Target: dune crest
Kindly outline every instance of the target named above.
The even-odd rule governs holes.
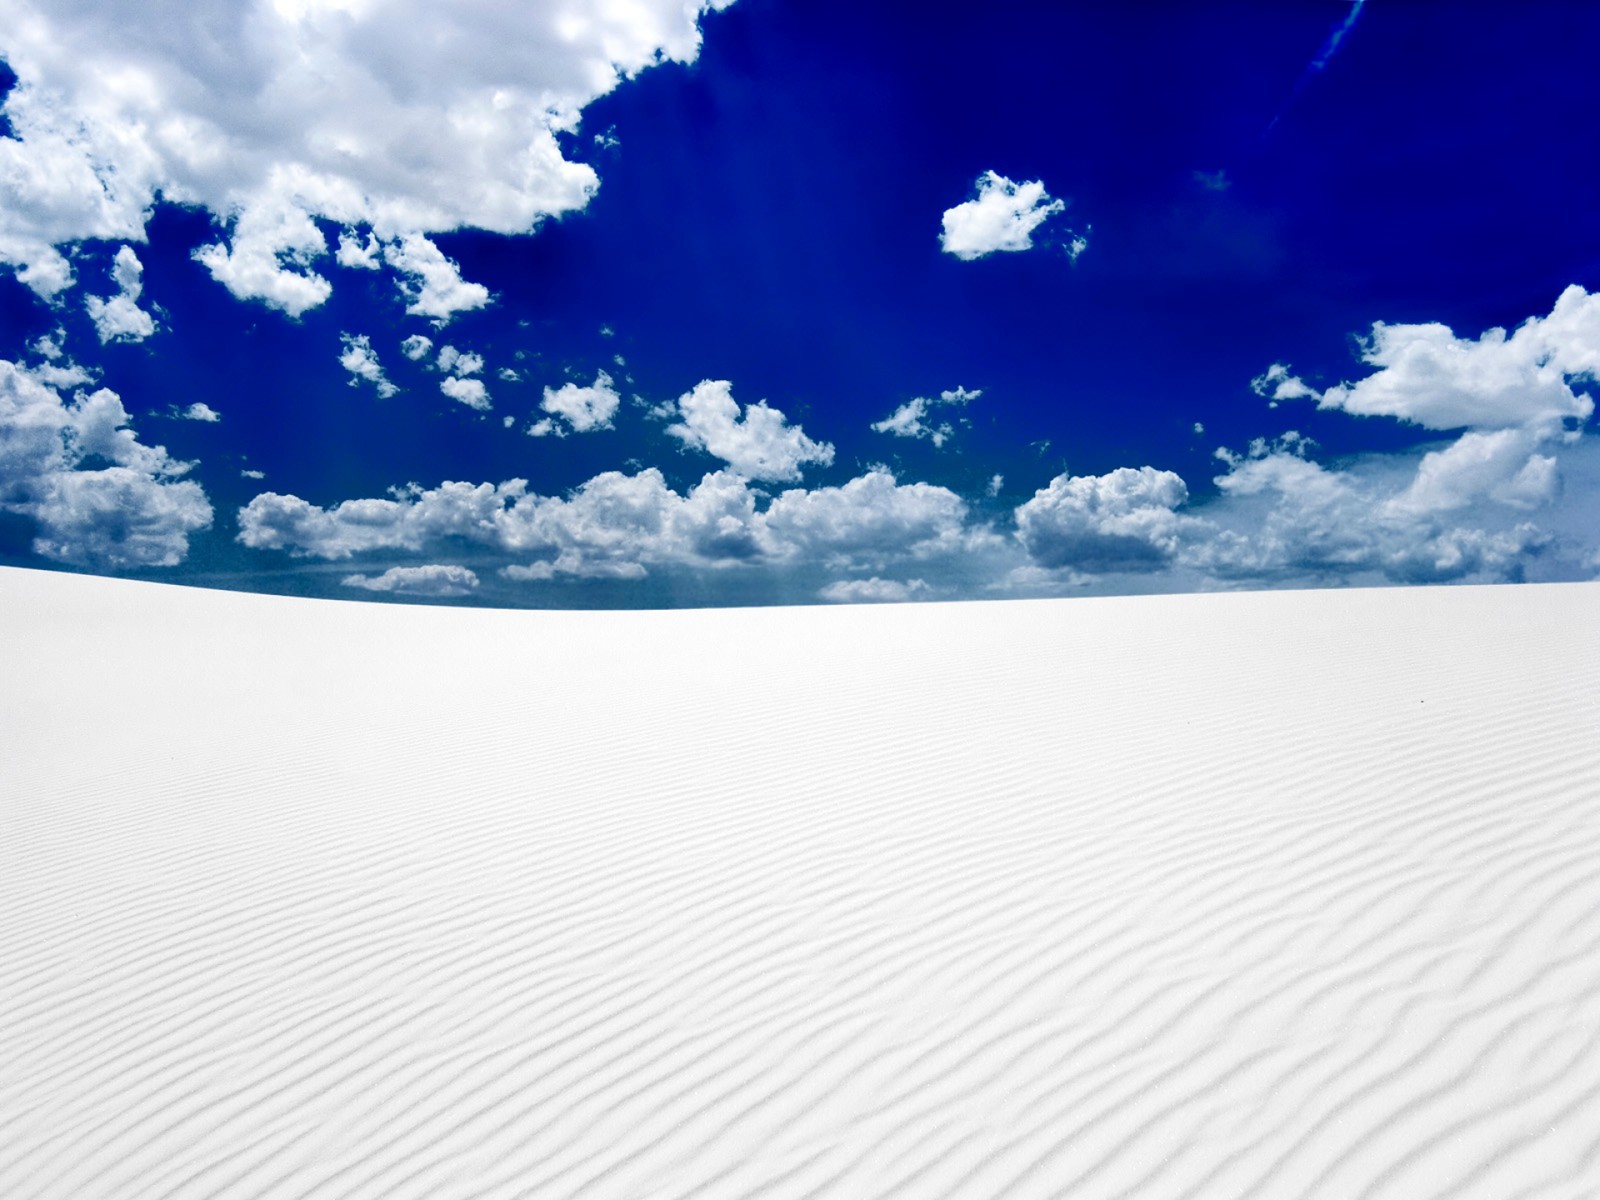
[[[0,571],[0,1194],[12,1200],[159,1197],[1487,1197],[1600,1195],[1600,738],[1600,584],[1275,593],[971,604],[623,613],[504,612],[285,599],[10,569]]]

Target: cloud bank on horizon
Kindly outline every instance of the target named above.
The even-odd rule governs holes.
[[[646,0],[441,9],[404,0],[310,0],[168,6],[134,20],[116,5],[0,0],[0,57],[14,77],[0,110],[0,251],[8,329],[0,355],[0,550],[2,560],[294,590],[517,604],[901,600],[1219,587],[1589,578],[1600,569],[1600,457],[1588,435],[1600,373],[1600,290],[1589,291],[1576,252],[1562,286],[1519,280],[1544,306],[1488,325],[1390,319],[1398,282],[1351,293],[1346,312],[1277,332],[1262,307],[1279,260],[1307,254],[1285,232],[1298,199],[1273,171],[1203,171],[1184,145],[1135,156],[1124,143],[1073,149],[1014,179],[987,165],[1020,158],[998,133],[975,130],[924,174],[976,180],[958,203],[908,169],[873,183],[922,227],[816,201],[792,232],[766,197],[793,191],[794,172],[774,173],[762,138],[708,135],[743,115],[705,106],[743,67],[721,23],[740,20],[747,39],[803,15]],[[829,353],[791,332],[817,318],[790,297],[813,287],[872,355]],[[1312,64],[1333,86],[1352,49],[1358,2]],[[629,239],[673,198],[659,187],[689,188],[702,217],[675,208],[644,249]],[[825,119],[775,82],[763,121]],[[587,308],[655,314],[618,331]],[[1063,225],[1068,203],[1101,229],[1090,257],[1088,231]],[[1163,153],[1169,199],[1141,198]],[[1189,351],[1192,325],[1216,320],[1226,332]],[[716,153],[720,171],[685,172],[690,153]],[[1438,309],[1472,319],[1450,288],[1439,288]],[[1044,119],[1022,103],[1010,115],[1024,132]],[[603,175],[615,175],[623,196],[608,210]],[[1040,461],[1055,446],[1088,469]],[[1137,175],[1123,198],[1104,179]],[[672,103],[693,117],[662,126]]]

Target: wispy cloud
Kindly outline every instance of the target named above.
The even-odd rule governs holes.
[[[1332,30],[1316,55],[1300,74],[1285,105],[1273,118],[1268,127],[1268,133],[1277,126],[1282,116],[1294,103],[1313,77],[1324,71],[1337,54],[1345,38],[1358,20],[1367,0],[1352,0],[1349,10],[1343,20]]]
[[[1349,11],[1345,18],[1331,33],[1320,52],[1310,65],[1310,70],[1323,71],[1337,52],[1343,39],[1358,19],[1367,0],[1353,0]]]

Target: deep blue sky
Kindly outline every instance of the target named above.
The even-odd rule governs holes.
[[[588,204],[520,237],[463,229],[433,240],[496,300],[441,327],[407,313],[390,275],[320,264],[333,296],[298,318],[226,292],[190,255],[229,228],[227,213],[159,202],[137,249],[158,331],[142,342],[99,344],[81,295],[104,294],[117,238],[76,241],[76,287],[46,302],[7,274],[0,282],[0,357],[24,360],[30,342],[60,327],[68,354],[121,396],[140,439],[188,460],[216,513],[177,566],[124,568],[144,577],[346,596],[345,574],[427,562],[471,565],[483,603],[620,604],[814,599],[827,580],[899,579],[924,596],[1296,583],[1412,581],[1359,556],[1348,571],[1290,561],[1251,576],[1201,571],[1167,547],[1162,571],[1083,569],[999,586],[999,566],[880,554],[826,567],[826,552],[732,569],[653,561],[646,578],[506,582],[495,569],[527,558],[461,540],[334,559],[239,545],[237,510],[268,489],[324,508],[410,482],[529,480],[530,491],[559,496],[601,472],[657,467],[680,494],[720,462],[681,445],[645,412],[708,379],[729,381],[741,405],[764,399],[836,454],[782,487],[842,485],[874,465],[955,492],[1015,555],[1016,508],[1055,479],[1147,466],[1182,477],[1194,516],[1217,499],[1215,450],[1299,430],[1324,466],[1404,473],[1455,433],[1288,400],[1273,409],[1250,381],[1278,361],[1317,389],[1372,373],[1355,352],[1373,322],[1446,324],[1462,339],[1545,315],[1568,284],[1600,289],[1600,163],[1589,131],[1600,95],[1588,50],[1600,41],[1600,8],[1576,3],[1502,8],[1369,0],[1328,55],[1349,4],[1151,5],[1004,3],[946,11],[900,4],[744,0],[703,18],[699,58],[649,68],[588,105],[563,151],[597,170],[600,190]],[[974,179],[990,169],[1014,181],[1039,181],[1067,207],[1036,230],[1032,249],[963,261],[940,250],[940,214],[974,196]],[[603,367],[625,397],[612,428],[563,438],[525,436],[545,387],[590,382]],[[438,374],[401,356],[399,339],[414,332],[483,355],[493,411],[480,414],[439,394]],[[945,445],[870,430],[897,405],[959,386],[983,391]],[[1592,509],[1586,443],[1574,447],[1561,497],[1493,517],[1463,505],[1447,519],[1492,532],[1551,508],[1551,527],[1580,529]],[[1459,579],[1584,577],[1592,545],[1572,544],[1460,574]],[[354,386],[338,361],[341,332],[366,334],[399,394]],[[0,523],[0,561],[51,566],[30,548],[38,526],[20,501]],[[199,400],[222,415],[216,424],[163,416]],[[1089,240],[1075,262],[1065,251],[1074,232]]]

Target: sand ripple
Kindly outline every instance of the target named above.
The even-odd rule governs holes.
[[[0,1197],[33,1198],[400,1197],[1511,1197],[1600,1195],[1600,585],[1438,589],[839,609],[613,614],[501,613],[299,601],[0,571],[0,729]]]

